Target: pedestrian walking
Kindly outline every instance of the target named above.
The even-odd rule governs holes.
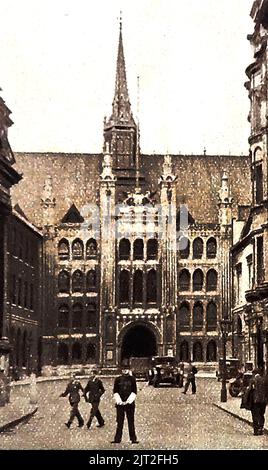
[[[268,402],[268,376],[263,376],[263,372],[259,369],[253,369],[253,376],[249,385],[251,389],[252,393],[252,398],[251,409],[252,419],[253,423],[254,435],[263,435],[264,426],[265,420],[265,416],[266,406]]]
[[[178,371],[178,387],[181,388],[183,387],[184,373],[184,364],[182,361],[180,364],[179,362]]]
[[[192,394],[195,394],[196,392],[196,385],[195,376],[197,372],[197,368],[192,364],[191,359],[188,363],[187,370],[188,370],[186,378],[186,382],[185,385],[184,390],[182,393],[186,394],[190,384],[191,384],[192,388]]]
[[[115,379],[114,386],[113,390],[116,407],[116,416],[117,426],[115,435],[114,439],[111,443],[120,443],[122,438],[123,428],[125,415],[126,415],[128,423],[129,436],[132,444],[138,443],[135,428],[134,416],[135,414],[135,401],[137,393],[137,388],[135,376],[131,375],[130,370],[126,368],[122,368],[120,376]]]
[[[103,427],[105,423],[103,418],[99,409],[100,400],[105,391],[102,381],[97,377],[98,373],[97,369],[92,369],[91,376],[84,390],[84,395],[86,402],[90,403],[91,407],[89,419],[87,423],[87,428],[90,429],[92,422],[94,417],[96,417],[98,421],[98,427]]]
[[[84,425],[84,421],[82,417],[78,408],[78,407],[80,400],[80,390],[83,394],[83,388],[79,380],[77,379],[76,378],[76,374],[73,374],[71,380],[68,384],[65,391],[59,396],[61,397],[65,397],[69,395],[69,400],[71,407],[70,417],[68,422],[64,424],[68,427],[69,429],[75,417],[77,418],[78,422],[78,427],[82,427]]]

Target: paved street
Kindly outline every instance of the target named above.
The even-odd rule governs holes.
[[[213,401],[218,401],[220,394],[220,385],[216,380],[199,378],[197,382],[197,395],[182,395],[181,389],[164,386],[157,389],[150,387],[144,382],[138,382],[138,396],[136,416],[136,427],[139,444],[135,446],[131,445],[125,427],[122,444],[117,445],[109,444],[114,437],[115,425],[115,411],[112,398],[112,389],[113,379],[104,379],[106,392],[101,403],[101,410],[107,422],[104,428],[96,428],[96,422],[90,431],[85,428],[78,428],[76,422],[69,431],[64,424],[69,418],[69,404],[67,398],[59,398],[60,393],[65,389],[66,381],[46,382],[38,384],[39,397],[38,402],[39,409],[36,415],[26,424],[22,424],[10,432],[0,434],[0,449],[134,449],[264,449],[268,449],[268,436],[253,436],[250,426],[227,414],[213,406]],[[80,408],[82,414],[86,420],[89,413],[89,405],[82,400]],[[25,396],[28,392],[27,387],[17,387],[13,393],[17,396]],[[81,384],[87,383],[84,378]]]

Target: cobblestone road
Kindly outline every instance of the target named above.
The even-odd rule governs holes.
[[[69,413],[68,399],[59,397],[60,393],[65,390],[66,381],[38,383],[38,413],[26,424],[20,425],[12,431],[0,435],[0,449],[129,449],[185,449],[268,449],[268,436],[253,436],[251,427],[235,418],[230,416],[213,406],[213,401],[218,401],[220,394],[220,385],[216,380],[199,378],[197,382],[197,395],[183,395],[180,389],[163,386],[156,389],[150,387],[144,382],[138,382],[138,395],[136,415],[136,427],[139,444],[134,446],[130,444],[126,427],[125,427],[122,444],[117,445],[109,444],[114,437],[115,425],[115,410],[112,398],[112,379],[104,379],[106,391],[100,407],[106,422],[104,428],[97,428],[95,422],[91,430],[77,427],[76,422],[69,431],[64,424],[68,419]],[[82,415],[87,419],[90,407],[83,399],[80,408]],[[17,387],[14,393],[18,395],[25,395],[28,387]],[[81,384],[87,383],[84,378]]]

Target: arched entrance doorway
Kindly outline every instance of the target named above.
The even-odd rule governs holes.
[[[152,330],[148,327],[144,325],[134,325],[129,328],[124,335],[122,340],[121,353],[121,362],[130,358],[131,357],[148,357],[157,355],[157,344],[156,337]]]

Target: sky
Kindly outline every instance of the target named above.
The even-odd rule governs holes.
[[[114,91],[116,59],[118,42],[120,9],[123,17],[123,36],[129,92],[134,117],[140,119],[141,149],[144,153],[163,153],[202,154],[205,147],[208,154],[248,154],[249,125],[247,118],[249,111],[249,102],[244,83],[246,79],[245,68],[253,61],[251,47],[246,35],[253,32],[254,25],[249,13],[254,0],[25,0],[0,0],[1,12],[0,45],[0,79],[1,95],[12,112],[13,125],[9,132],[9,139],[14,151],[72,152],[100,153],[103,146],[103,118],[110,115]],[[137,89],[137,75],[140,79],[139,101]]]

